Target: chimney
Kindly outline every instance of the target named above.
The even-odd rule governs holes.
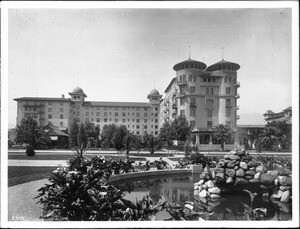
[[[65,98],[65,95],[63,94],[61,94],[61,98]]]

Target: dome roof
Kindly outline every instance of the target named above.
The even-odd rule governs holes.
[[[214,68],[220,66],[220,67],[224,66],[225,68],[225,66],[229,66],[229,65],[233,67],[230,70],[238,70],[240,67],[241,66],[235,63],[223,60],[221,61],[220,61],[214,64],[209,66],[210,67],[207,67],[206,71],[213,71]],[[219,69],[219,70],[223,70],[221,69],[223,68]],[[226,69],[228,70],[230,69]]]
[[[177,71],[181,69],[190,68],[194,68],[204,70],[206,68],[206,64],[199,61],[194,60],[190,59],[187,60],[183,61],[179,63],[178,62],[175,66],[174,64],[173,68],[176,72]]]
[[[84,93],[82,89],[83,88],[81,88],[77,86],[77,88],[76,86],[73,90],[73,93]]]
[[[159,96],[160,95],[158,91],[159,90],[153,89],[150,93],[149,95],[152,96]]]

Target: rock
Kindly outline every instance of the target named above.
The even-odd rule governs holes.
[[[291,206],[290,205],[292,204],[288,203],[279,202],[277,203],[281,211],[288,213],[291,212]]]
[[[214,206],[215,207],[221,204],[221,202],[219,201],[213,200],[215,201],[209,200],[208,203],[210,206]],[[214,195],[216,195],[215,193]],[[212,197],[212,196],[211,195],[211,197]]]
[[[230,151],[228,155],[230,156],[231,155],[238,155],[238,152],[234,150]]]
[[[243,178],[237,177],[235,181],[237,185],[243,185],[248,184],[248,181],[247,180]]]
[[[218,168],[218,167],[214,169],[215,173],[223,173],[224,172],[224,168]]]
[[[279,190],[276,190],[271,196],[270,198],[273,198],[278,199],[282,197],[283,191]]]
[[[243,161],[247,162],[247,163],[251,161],[252,159],[253,158],[249,155],[245,155],[243,158]],[[255,166],[257,166],[256,164]]]
[[[229,155],[225,155],[224,158],[225,159],[229,160],[227,159],[229,159]]]
[[[200,197],[199,196],[200,201],[204,203],[208,202],[207,201],[206,198]]]
[[[211,177],[214,181],[215,177],[215,173],[216,175],[215,170],[212,170],[211,175]]]
[[[246,162],[240,162],[239,166],[241,166],[239,167],[245,170],[249,167],[248,166]]]
[[[199,194],[200,199],[201,198],[205,198],[208,197],[208,194],[206,190],[204,188]]]
[[[254,176],[255,179],[260,179],[261,173],[256,173]]]
[[[252,161],[254,160],[250,161],[249,161],[247,165],[249,166],[247,167],[254,167],[258,166],[258,162],[256,161]]]
[[[278,174],[279,175],[288,175],[292,172],[290,170],[281,166],[277,168]]]
[[[249,180],[253,178],[253,176],[249,175],[245,175],[245,179]]]
[[[199,186],[199,189],[198,189],[200,193],[203,189],[203,186]]]
[[[226,164],[231,160],[224,159],[224,163]]]
[[[208,191],[210,194],[221,194],[221,192],[220,188],[216,187],[211,187],[213,188],[209,188]]]
[[[223,161],[219,161],[218,166],[219,167],[225,167],[225,162]]]
[[[233,161],[229,161],[226,166],[228,168],[233,168],[235,165]]]
[[[194,195],[197,196],[199,195],[200,191],[198,190],[194,190]]]
[[[235,161],[237,162],[234,162],[235,166],[239,166],[240,162],[239,161]]]
[[[245,175],[249,175],[254,176],[256,174],[255,171],[251,170],[246,170],[245,173]]]
[[[201,180],[197,183],[200,185],[204,184],[204,180]]]
[[[279,186],[279,189],[283,191],[290,190],[291,190],[291,186]]]
[[[240,170],[239,168],[236,172],[236,176],[239,177],[243,177],[244,175],[244,170],[240,168]]]
[[[246,151],[244,150],[242,150],[238,152],[238,155],[241,157],[245,155],[246,155]]]
[[[234,181],[232,177],[228,177],[226,180],[226,184],[232,184]]]
[[[287,176],[279,176],[277,177],[279,181],[279,184],[282,186],[291,186],[292,184],[292,178]]]
[[[286,191],[284,191],[281,197],[280,201],[284,203],[289,202],[290,198],[290,191],[288,190]]]
[[[229,159],[232,160],[240,160],[240,157],[237,155],[232,155],[234,154],[230,155],[229,154]]]
[[[210,197],[216,199],[216,198],[220,198],[221,196],[218,194],[211,194]]]
[[[260,179],[254,178],[252,179],[250,179],[249,182],[252,183],[260,183]]]
[[[236,172],[234,169],[228,169],[228,168],[224,171],[226,172],[224,173],[230,177],[234,177]]]
[[[205,190],[209,188],[208,187],[207,184],[204,184],[201,186],[203,190],[204,188]]]
[[[279,176],[278,175],[278,171],[276,170],[272,171],[271,170],[267,171],[267,174],[273,175],[275,177]]]
[[[223,180],[224,178],[224,173],[217,173],[216,175],[216,179],[219,180]]]
[[[268,184],[266,185],[272,184],[275,178],[276,177],[267,173],[263,173],[260,178],[262,184]]]
[[[256,172],[259,173],[257,172],[262,173],[263,173],[267,172],[267,168],[264,166],[262,165],[260,165],[256,167]]]
[[[199,185],[194,185],[194,190],[199,190]]]
[[[206,182],[208,189],[214,187],[214,185],[212,181],[210,180]]]
[[[239,169],[239,166],[234,166],[234,169],[237,170]]]

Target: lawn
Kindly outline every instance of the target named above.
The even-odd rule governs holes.
[[[55,170],[58,167],[40,167],[20,166],[9,166],[8,169],[8,187],[14,186],[15,185],[24,183],[41,179],[48,178],[51,174],[51,172]]]

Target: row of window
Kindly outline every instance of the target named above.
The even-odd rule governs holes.
[[[195,117],[196,115],[196,110],[195,108],[191,108],[190,111],[190,115],[191,117]],[[212,114],[213,110],[207,110],[207,117],[212,117]],[[231,117],[231,110],[226,110],[226,117]],[[180,115],[183,116],[185,115],[185,110],[180,110]]]
[[[133,110],[140,111],[140,109],[144,109],[142,110],[147,111],[152,110],[148,107],[122,107],[121,110],[128,110],[132,109]],[[112,107],[110,107],[104,106],[103,109],[105,110],[112,109]],[[90,110],[90,108],[93,109],[94,107],[87,107],[89,106],[85,107],[86,110]],[[96,106],[96,108],[95,106],[96,110],[100,110],[101,107],[100,106]],[[76,108],[78,110],[80,110],[80,105],[77,105]],[[120,107],[114,107],[114,110],[119,110]],[[158,107],[154,107],[154,110],[157,111],[158,111]]]
[[[177,82],[180,83],[186,83],[187,81],[186,75],[182,75],[177,77]],[[196,82],[196,76],[194,75],[188,74],[188,81],[191,82]]]
[[[133,116],[136,115],[136,117],[141,117],[140,114],[141,113],[132,113]],[[90,112],[86,112],[86,116],[90,116],[90,114],[93,115],[93,112],[89,113]],[[155,115],[153,116],[158,117],[158,113],[154,113],[156,114],[151,113],[151,116]],[[115,117],[118,117],[119,115],[118,111],[117,113],[116,111],[114,114]],[[103,114],[105,117],[108,116],[108,112],[104,112]],[[122,114],[122,117],[126,117],[126,113],[124,111]],[[77,111],[76,114],[78,116],[80,116],[80,111]],[[148,113],[144,113],[144,117],[148,117]],[[98,112],[97,111],[96,116],[100,116],[100,112]],[[109,112],[110,117],[112,114],[112,112]],[[130,114],[128,111],[127,115],[130,116]]]

